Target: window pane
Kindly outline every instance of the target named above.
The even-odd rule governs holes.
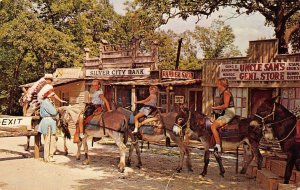
[[[237,96],[235,97],[242,97],[242,88],[238,88],[237,91]]]
[[[231,92],[234,98],[235,96],[236,98],[237,91],[236,93],[236,88],[232,88],[231,91]]]
[[[247,88],[243,88],[243,97],[246,98],[248,94],[247,93]]]
[[[236,98],[236,107],[240,108],[241,106],[242,108],[241,98]]]
[[[236,108],[236,115],[242,116],[241,115],[241,108]]]

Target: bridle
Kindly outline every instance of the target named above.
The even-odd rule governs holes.
[[[275,119],[275,110],[276,106],[274,102],[272,112],[266,116],[264,117],[261,116],[257,114],[254,114],[254,116],[259,117],[257,118],[261,119],[262,124],[263,128],[262,129],[263,135],[265,135],[265,132],[263,132],[267,129],[265,128],[272,126],[272,125],[280,123],[285,121],[291,118],[292,116],[293,118],[293,115],[286,118],[282,120],[276,122],[268,123],[266,125],[265,121],[267,118],[272,116],[273,122]],[[274,143],[279,143],[286,140],[292,133],[295,129],[296,127],[296,123],[294,126],[287,136],[279,140],[271,140],[265,139],[268,141]],[[273,134],[273,131],[272,132]]]
[[[187,121],[182,125],[177,124],[177,122],[174,123],[174,126],[178,126],[176,127],[180,128],[181,132],[184,128],[190,128],[191,113],[191,111],[189,111],[189,113]],[[183,138],[183,136],[182,132],[180,136],[182,136]],[[182,118],[178,118],[177,120],[180,119]],[[183,109],[182,112],[184,112]]]

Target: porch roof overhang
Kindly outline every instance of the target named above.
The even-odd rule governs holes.
[[[70,79],[62,78],[57,78],[53,80],[52,85],[53,86],[59,86],[64,84],[71,83],[76,81],[83,80],[82,78],[78,79],[79,78],[74,79],[74,78],[72,79],[68,78]],[[33,82],[31,83],[29,83],[18,86],[20,87],[28,88],[30,87],[35,83]]]
[[[201,79],[197,79],[181,80],[168,79],[159,81],[158,79],[150,79],[146,80],[136,80],[128,81],[116,82],[110,83],[110,85],[114,85],[135,86],[133,85],[142,86],[156,85],[159,86],[172,86],[187,85],[199,83],[201,82]]]

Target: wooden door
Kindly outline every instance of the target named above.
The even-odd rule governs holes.
[[[258,107],[267,99],[272,98],[273,92],[275,89],[270,88],[266,89],[262,89],[254,88],[252,89],[251,90],[251,104],[250,106],[251,114],[255,114],[257,110]]]

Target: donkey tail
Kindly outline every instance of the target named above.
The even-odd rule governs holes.
[[[62,125],[62,131],[64,134],[65,138],[70,139],[71,139],[71,136],[70,131],[68,127],[68,123],[67,125]]]

